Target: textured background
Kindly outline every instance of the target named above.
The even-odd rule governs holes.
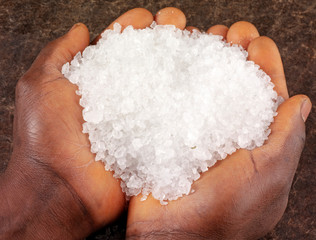
[[[274,0],[258,1],[248,0],[240,1],[232,0],[170,1],[172,0],[154,1],[147,0],[140,1],[124,0],[107,1],[103,0],[75,0],[69,1],[49,0],[0,0],[0,172],[4,170],[9,159],[12,148],[12,126],[14,106],[14,91],[16,83],[23,73],[28,69],[38,53],[48,42],[62,35],[76,22],[83,22],[89,27],[92,40],[105,27],[121,14],[134,7],[145,7],[154,14],[160,9],[169,6],[179,7],[187,15],[187,23],[206,31],[208,27],[217,24],[224,24],[228,26],[237,21],[242,20],[249,21],[256,25],[260,34],[269,36],[276,42],[280,50],[284,65],[290,95],[301,93],[308,95],[312,100],[314,107],[306,125],[307,139],[290,194],[288,207],[282,219],[273,231],[268,234],[263,239],[316,239],[316,225],[315,221],[316,211],[316,195],[315,191],[316,181],[315,165],[316,155],[316,117],[315,113],[316,97],[316,86],[315,82],[316,72],[316,32],[315,28],[316,0]],[[124,239],[125,229],[126,213],[118,221],[89,237],[88,239]]]

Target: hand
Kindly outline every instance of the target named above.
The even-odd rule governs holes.
[[[255,239],[264,235],[276,225],[285,211],[292,180],[304,145],[305,137],[305,127],[304,123],[309,113],[311,106],[311,102],[306,96],[300,95],[289,98],[281,59],[274,41],[266,37],[260,37],[256,28],[248,22],[237,22],[229,28],[221,25],[212,26],[207,32],[221,35],[229,42],[240,44],[249,52],[248,59],[253,61],[261,67],[272,79],[276,92],[286,100],[278,107],[278,114],[270,128],[273,131],[263,146],[252,151],[241,149],[212,167],[206,172],[202,174],[201,178],[192,185],[194,193],[174,201],[164,206],[150,196],[145,202],[140,201],[141,196],[133,197],[129,205],[127,229],[127,237],[131,239]],[[185,16],[177,10],[164,9],[156,16],[165,24],[174,24],[178,27],[184,28]],[[195,28],[188,27],[189,31]]]
[[[93,231],[112,221],[120,215],[125,205],[125,197],[121,190],[119,181],[114,179],[111,172],[106,172],[102,163],[94,161],[94,156],[90,151],[90,144],[87,135],[82,133],[82,109],[79,105],[79,97],[75,92],[77,88],[61,75],[61,66],[71,60],[77,52],[82,51],[89,45],[89,32],[86,26],[82,24],[76,24],[66,35],[50,43],[42,50],[29,70],[19,81],[16,88],[16,109],[14,123],[14,150],[6,172],[0,179],[0,238],[11,239],[73,239],[83,238]],[[132,25],[136,28],[143,28],[149,26],[153,20],[152,14],[144,9],[134,9],[124,14],[115,21],[123,26]]]

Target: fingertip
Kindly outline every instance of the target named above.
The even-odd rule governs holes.
[[[252,150],[254,158],[261,159],[257,163],[257,168],[265,169],[269,171],[273,169],[277,170],[278,172],[282,171],[286,174],[294,174],[298,162],[305,143],[305,130],[304,117],[307,117],[311,106],[309,98],[305,95],[296,95],[283,102],[278,108],[277,113],[278,113],[271,125],[270,124],[271,133],[263,146]],[[306,115],[303,115],[304,107],[306,103]]]
[[[77,42],[81,43],[85,46],[84,47],[81,51],[87,46],[89,45],[90,37],[89,33],[89,29],[87,27],[84,23],[79,22],[79,23],[74,24],[72,27],[65,36],[67,36],[66,37],[70,35],[71,38],[76,38],[77,40]]]
[[[155,16],[155,21],[156,21],[158,25],[174,25],[178,28],[182,30],[185,28],[186,24],[186,19],[185,15],[180,9],[172,7],[166,7],[168,8],[164,8],[157,12],[157,13]]]
[[[298,127],[302,122],[302,120],[306,119],[309,113],[309,111],[308,111],[311,106],[311,101],[306,95],[300,94],[289,98],[280,105],[277,110],[278,114],[275,118],[275,120],[270,127],[272,131],[271,135],[275,135],[280,134],[280,132],[283,134],[288,134],[292,132],[294,129],[295,131],[300,127]],[[303,108],[306,103],[306,109]],[[305,112],[303,117],[303,111],[307,111]]]
[[[307,95],[303,94],[298,94],[296,95],[295,95],[291,97],[288,99],[289,105],[293,105],[294,104],[300,106],[302,106],[304,102],[308,102],[311,103],[310,99]]]
[[[299,94],[290,98],[283,104],[281,104],[278,110],[279,115],[283,115],[278,118],[280,118],[284,117],[284,121],[288,118],[293,118],[294,115],[300,114],[303,121],[306,122],[307,119],[310,113],[312,107],[312,103],[309,97],[303,94]],[[294,127],[296,126],[291,126]]]
[[[260,36],[258,31],[256,27],[251,23],[246,21],[240,21],[235,23],[229,28],[229,29],[227,33],[227,41],[233,43],[231,44],[236,44],[241,45],[246,50],[248,46],[251,41],[256,38]]]
[[[142,29],[150,26],[154,20],[154,18],[151,12],[144,8],[135,8],[126,12],[119,17],[114,21],[100,34],[89,44],[94,45],[95,45],[101,37],[101,35],[104,31],[109,29],[113,30],[114,24],[118,22],[121,26],[123,31],[127,26],[132,25],[134,29]]]
[[[83,51],[89,44],[89,31],[85,24],[81,23],[76,23],[66,34],[55,40],[49,43],[42,49],[40,53],[37,57],[31,67],[36,67],[45,65],[46,62],[53,66],[60,70],[63,65],[67,62],[71,61],[76,54]]]
[[[84,31],[89,32],[88,28],[87,27],[84,23],[80,22],[76,23],[71,27],[71,28],[68,33],[69,33],[76,29],[80,29]]]
[[[301,115],[304,122],[306,122],[307,119],[311,111],[312,107],[312,103],[310,99],[305,95],[302,95],[303,99],[303,101],[301,105]]]
[[[128,26],[131,25],[136,29],[142,29],[147,27],[150,26],[154,19],[154,18],[151,12],[144,8],[135,8],[128,11],[123,14],[109,25],[106,29],[113,29],[114,23],[118,23],[122,26],[122,30]]]
[[[192,26],[188,26],[184,28],[186,29],[185,30],[189,31],[189,32],[193,33],[194,29],[195,30],[199,32],[201,31],[197,28]]]
[[[226,39],[228,30],[228,27],[224,25],[215,25],[211,27],[207,30],[207,32],[208,34],[219,35],[223,37],[223,39]]]

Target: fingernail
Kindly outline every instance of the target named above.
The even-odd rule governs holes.
[[[301,115],[304,121],[305,123],[307,119],[311,110],[312,106],[312,105],[309,99],[308,99],[304,100],[304,101],[301,106]]]
[[[70,30],[69,31],[69,32],[73,30],[82,24],[78,23],[75,23],[77,24],[74,24]]]

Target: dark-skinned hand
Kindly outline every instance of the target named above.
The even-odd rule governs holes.
[[[125,198],[120,188],[119,181],[113,178],[112,173],[105,171],[102,163],[94,161],[87,135],[82,133],[82,109],[79,104],[79,97],[75,94],[76,87],[63,77],[61,70],[62,65],[71,60],[78,51],[83,51],[89,44],[89,32],[84,24],[76,24],[66,35],[48,44],[41,52],[31,67],[19,81],[16,90],[16,109],[14,123],[14,150],[7,169],[0,179],[0,233],[0,239],[80,239],[117,218],[125,207]],[[272,134],[263,146],[252,151],[240,150],[218,163],[203,174],[201,178],[193,184],[194,193],[163,206],[156,200],[150,197],[142,203],[139,196],[131,198],[128,211],[127,238],[146,239],[254,239],[263,235],[273,228],[281,217],[285,209],[291,184],[305,140],[305,122],[311,107],[310,99],[300,94],[289,99],[281,59],[275,43],[267,37],[261,37],[254,26],[246,22],[237,22],[229,28],[222,25],[213,26],[207,32],[221,35],[230,42],[240,44],[250,53],[248,59],[260,65],[265,72],[270,75],[277,91],[285,100],[279,108],[277,117],[271,126]],[[132,25],[136,28],[144,28],[150,25],[154,18],[147,10],[138,8],[128,11],[116,20],[124,27]],[[166,8],[158,12],[155,19],[158,24],[172,24],[181,29],[185,29],[186,23],[185,15],[179,10],[174,8]],[[191,32],[194,27],[187,27]],[[98,37],[91,44],[97,43]]]
[[[254,61],[271,77],[278,95],[282,96],[285,100],[278,109],[278,115],[271,127],[272,132],[268,139],[262,147],[250,151],[241,149],[219,162],[202,175],[192,186],[194,193],[172,202],[165,206],[161,206],[159,202],[150,196],[144,203],[140,201],[141,196],[133,197],[129,205],[127,229],[127,236],[132,239],[256,239],[264,235],[274,227],[280,219],[286,208],[290,188],[305,141],[305,127],[304,123],[310,110],[311,104],[307,96],[299,95],[289,98],[281,58],[276,44],[268,37],[260,36],[256,28],[248,22],[238,22],[228,28],[222,25],[216,25],[208,29],[208,33],[220,35],[229,42],[242,45],[249,53],[248,60]],[[161,18],[167,16],[163,24],[173,24],[182,29],[185,25],[185,15],[175,9],[162,9],[157,15]],[[197,28],[189,27],[187,29],[191,31]],[[174,14],[169,14],[173,10]]]

